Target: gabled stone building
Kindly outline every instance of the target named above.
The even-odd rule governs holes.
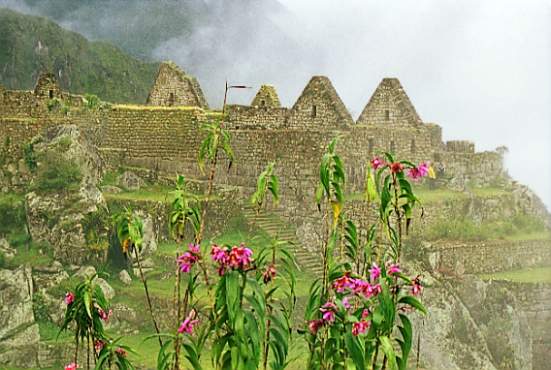
[[[153,86],[147,99],[147,105],[164,106],[195,106],[207,109],[209,108],[201,88],[195,77],[188,75],[171,61],[161,63]]]

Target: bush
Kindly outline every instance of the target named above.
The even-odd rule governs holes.
[[[26,217],[25,212],[24,202],[22,198],[14,194],[8,194],[0,197],[0,235],[6,235],[14,233],[22,233],[25,229],[25,221]]]
[[[44,154],[40,168],[39,168],[35,186],[36,189],[42,192],[54,192],[63,190],[68,191],[77,189],[82,178],[82,175],[78,166],[74,161],[67,160],[60,154],[54,151],[50,151]]]

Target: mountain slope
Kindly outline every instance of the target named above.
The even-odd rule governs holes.
[[[94,93],[104,100],[120,102],[144,102],[153,81],[158,64],[154,63],[146,63],[126,54],[119,49],[105,42],[91,42],[75,32],[71,32],[44,18],[25,15],[0,7],[0,84],[12,89],[31,89],[34,85],[37,75],[45,69],[55,73],[63,89],[76,93]]]

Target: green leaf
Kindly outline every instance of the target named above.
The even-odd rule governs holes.
[[[390,340],[387,336],[381,336],[379,339],[381,346],[381,348],[387,359],[388,370],[398,370],[397,360],[396,359],[396,355],[394,351],[394,349]]]
[[[401,350],[401,355],[398,359],[399,370],[406,370],[407,368],[408,357],[412,346],[413,334],[412,324],[411,323],[407,316],[403,314],[399,314],[401,324],[402,325],[398,327],[403,339],[399,343]]]
[[[427,312],[427,311],[423,304],[416,298],[412,296],[406,295],[408,296],[404,296],[399,299],[399,303],[406,304],[416,309],[426,316]]]

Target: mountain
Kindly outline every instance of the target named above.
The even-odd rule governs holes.
[[[76,93],[90,93],[98,95],[103,100],[119,102],[145,102],[148,92],[152,85],[158,65],[157,63],[147,63],[129,55],[118,48],[106,42],[91,42],[81,35],[63,28],[51,21],[41,17],[26,15],[4,8],[0,8],[0,84],[12,89],[32,89],[39,73],[46,70],[54,72],[63,89]]]
[[[313,72],[303,66],[305,56],[311,57],[313,53],[298,42],[290,32],[286,24],[295,18],[278,0],[87,0],[80,1],[67,0],[0,0],[0,5],[26,14],[43,16],[72,31],[77,32],[92,41],[107,41],[133,56],[147,61],[173,60],[187,72],[197,77],[206,94],[211,106],[219,106],[223,98],[225,80],[256,87],[233,95],[232,101],[242,97],[241,104],[251,100],[257,87],[264,83],[271,83],[280,86],[288,86],[292,95],[297,94],[296,79],[307,81]],[[294,73],[282,73],[290,70]]]

